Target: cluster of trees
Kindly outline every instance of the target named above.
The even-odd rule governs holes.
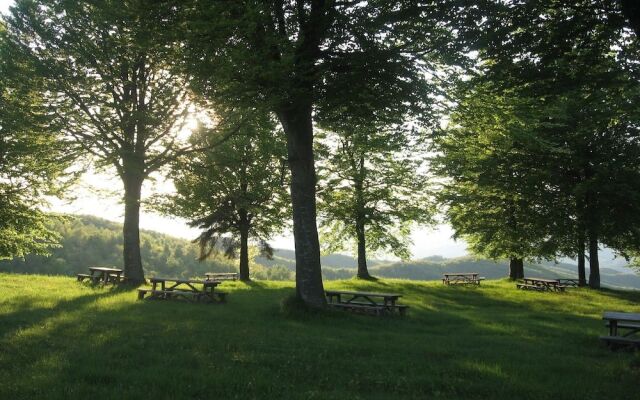
[[[40,97],[45,83],[38,78],[32,66],[10,41],[4,24],[0,19],[0,239],[0,259],[22,257],[27,254],[47,254],[52,245],[57,243],[58,235],[47,226],[48,216],[40,210],[45,195],[60,195],[63,189],[72,179],[64,173],[70,165],[72,152],[68,147],[57,130],[58,126],[54,120],[50,110]]]
[[[439,189],[437,196],[458,236],[468,241],[473,252],[511,260],[511,278],[523,276],[523,259],[578,256],[582,283],[586,248],[589,252],[592,287],[599,287],[597,248],[602,243],[628,255],[640,249],[639,212],[640,184],[638,126],[638,8],[633,1],[490,1],[462,6],[456,0],[415,2],[383,0],[354,1],[296,0],[258,2],[116,0],[101,2],[72,2],[61,0],[17,0],[0,33],[3,74],[0,78],[2,144],[0,164],[0,212],[12,212],[14,217],[3,219],[0,255],[10,257],[45,249],[54,237],[37,207],[40,196],[59,192],[72,158],[59,157],[68,148],[122,178],[124,203],[123,254],[125,273],[133,283],[144,281],[139,225],[143,181],[162,173],[175,181],[176,194],[157,203],[162,211],[189,219],[201,230],[199,259],[221,250],[232,257],[239,251],[241,279],[249,279],[249,243],[253,241],[269,256],[268,238],[285,228],[290,213],[296,248],[296,289],[298,297],[312,306],[324,305],[317,216],[327,250],[354,249],[358,256],[358,277],[371,278],[366,265],[367,251],[384,251],[407,258],[411,224],[432,224],[435,207],[426,161],[433,156]],[[187,141],[182,129],[196,109],[211,115]],[[440,129],[444,115],[450,120],[447,129]],[[431,153],[424,146],[432,138]]]
[[[478,48],[477,72],[459,87],[456,110],[451,114],[450,129],[434,140],[434,149],[439,153],[435,164],[438,174],[449,179],[439,194],[447,209],[447,215],[458,236],[465,239],[473,251],[494,258],[510,258],[510,276],[515,279],[523,277],[523,259],[552,259],[559,256],[578,258],[580,283],[585,286],[585,250],[590,263],[589,286],[600,287],[598,248],[603,244],[623,254],[634,251],[640,243],[640,169],[637,164],[640,153],[639,107],[640,81],[638,42],[618,1],[588,2],[533,1],[507,3],[489,16],[488,24],[501,27],[478,35],[487,41]]]

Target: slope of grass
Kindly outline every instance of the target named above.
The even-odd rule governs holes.
[[[601,317],[603,310],[640,311],[639,292],[572,290],[565,294],[518,292],[514,284],[504,281],[487,281],[480,288],[446,287],[441,284],[392,280],[371,283],[355,281],[328,282],[327,288],[402,292],[403,302],[411,307],[406,318],[380,318],[330,312],[307,316],[287,317],[280,311],[280,301],[293,293],[292,282],[223,283],[222,287],[229,293],[227,305],[209,305],[154,301],[137,301],[134,289],[92,288],[65,277],[0,274],[0,399],[111,399],[134,398],[176,399],[227,399],[274,398],[313,399],[341,398],[358,399],[423,398],[438,399],[635,399],[640,379],[640,357],[635,354],[609,352],[597,339],[605,330]]]

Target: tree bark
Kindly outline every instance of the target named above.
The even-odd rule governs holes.
[[[247,212],[245,210],[241,210],[240,213],[241,220],[240,235],[240,251],[239,274],[239,279],[245,282],[250,281],[249,259],[248,254],[248,244],[249,228],[247,218]]]
[[[140,247],[139,222],[140,210],[141,190],[143,179],[139,174],[131,173],[126,173],[123,178],[123,182],[125,191],[124,197],[125,209],[123,232],[124,241],[123,246],[124,274],[128,282],[132,284],[140,284],[145,282],[143,266],[142,265]]]
[[[523,259],[519,258],[512,258],[510,259],[509,268],[509,278],[512,280],[524,279],[524,276]]]
[[[578,262],[578,284],[581,288],[587,285],[586,279],[585,262],[585,246],[584,237],[578,241],[578,252],[577,256]]]
[[[323,286],[320,259],[320,250],[316,219],[316,177],[314,161],[313,143],[312,108],[310,102],[286,108],[277,113],[287,138],[288,160],[291,173],[291,181],[290,188],[292,200],[293,226],[296,260],[296,295],[307,304],[314,307],[324,307],[326,303]]]
[[[370,279],[372,278],[368,271],[366,256],[366,241],[365,204],[363,192],[364,191],[363,186],[364,174],[366,173],[364,165],[364,156],[361,155],[357,163],[357,175],[354,186],[356,199],[356,221],[357,257],[358,268],[357,273],[357,277],[361,279]]]
[[[601,287],[600,276],[599,264],[598,251],[598,242],[597,235],[591,233],[589,239],[589,262],[590,268],[589,283],[589,287],[596,289],[598,289]]]
[[[366,244],[365,225],[363,221],[359,221],[356,223],[357,245],[358,253],[357,260],[358,268],[357,273],[357,277],[361,279],[370,279],[372,278],[368,271],[367,263],[366,258]]]

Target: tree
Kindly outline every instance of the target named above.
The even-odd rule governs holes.
[[[319,207],[321,218],[321,232],[328,252],[344,251],[349,245],[348,240],[355,242],[358,266],[357,277],[363,279],[371,279],[367,266],[367,251],[385,250],[402,259],[409,259],[410,229],[414,224],[431,223],[434,211],[430,198],[424,163],[424,154],[420,154],[418,138],[399,127],[377,127],[370,124],[358,125],[354,123],[343,127],[341,132],[327,135],[325,142],[327,159],[320,163],[321,186]]]
[[[42,101],[44,85],[23,55],[7,37],[4,25],[0,19],[0,259],[18,257],[23,257],[27,254],[48,254],[50,248],[58,243],[59,235],[50,228],[52,217],[40,209],[47,204],[43,196],[62,196],[65,188],[72,181],[67,171],[74,154],[58,134],[50,111]]]
[[[12,9],[9,21],[14,39],[31,55],[39,71],[50,84],[47,99],[54,111],[62,131],[94,158],[98,166],[114,168],[122,180],[124,189],[124,245],[123,249],[125,274],[131,283],[141,283],[144,279],[140,250],[139,219],[142,185],[145,180],[176,157],[193,149],[180,145],[178,136],[189,110],[188,95],[183,77],[172,70],[175,54],[175,46],[160,39],[160,33],[172,27],[174,21],[172,10],[162,7],[150,0],[91,2],[74,2],[59,0],[18,0]]]
[[[240,253],[239,268],[241,281],[249,281],[249,238],[253,239],[267,257],[271,257],[272,250],[267,241],[273,233],[281,231],[286,224],[288,198],[281,173],[281,161],[285,155],[278,136],[273,137],[274,123],[267,117],[244,114],[239,131],[222,143],[214,147],[210,145],[218,140],[216,135],[212,137],[205,129],[191,138],[194,146],[210,149],[200,154],[179,158],[171,174],[178,192],[170,198],[166,208],[171,213],[190,220],[192,226],[203,229],[199,239],[201,250],[200,258],[204,259],[221,248],[227,256],[235,258],[239,246]]]
[[[325,302],[320,264],[320,250],[316,221],[316,173],[314,161],[314,118],[320,118],[322,113],[342,105],[360,91],[365,91],[386,102],[379,112],[394,115],[420,115],[432,102],[428,73],[452,60],[444,53],[455,50],[451,44],[454,33],[456,13],[464,9],[439,2],[427,3],[380,0],[361,2],[327,0],[241,1],[228,2],[211,0],[175,3],[185,14],[184,34],[187,68],[194,75],[193,86],[197,91],[218,102],[236,106],[261,106],[276,114],[286,135],[293,216],[293,228],[296,250],[296,295],[309,305],[321,307]]]
[[[566,255],[577,255],[579,260],[579,275],[584,277],[584,251],[586,242],[590,257],[591,273],[589,285],[599,287],[598,247],[601,243],[620,250],[622,238],[638,241],[636,200],[639,193],[637,159],[638,113],[636,109],[638,89],[637,44],[626,29],[624,20],[618,1],[593,2],[578,0],[572,2],[542,1],[494,3],[481,28],[489,33],[480,36],[478,69],[483,77],[475,82],[491,82],[493,96],[508,96],[516,123],[503,134],[510,139],[527,138],[526,143],[542,143],[545,147],[527,146],[519,152],[524,160],[535,160],[534,164],[523,169],[528,177],[534,176],[539,188],[537,192],[527,194],[528,209],[545,210],[546,218],[538,216],[534,220],[547,220],[533,237],[546,238],[547,249]],[[518,106],[522,101],[533,106],[518,111]]]
[[[553,208],[539,206],[552,198],[544,196],[544,177],[547,172],[544,168],[550,148],[543,142],[537,141],[529,132],[540,128],[535,109],[526,99],[496,93],[491,86],[477,81],[470,81],[465,87],[456,111],[451,117],[450,126],[443,135],[437,136],[434,140],[435,159],[433,164],[435,173],[442,178],[442,187],[437,197],[446,208],[447,218],[455,231],[455,238],[464,238],[472,252],[496,259],[509,258],[509,278],[516,279],[524,278],[523,259],[554,257],[555,247],[548,240],[548,226],[553,217],[550,213]]]

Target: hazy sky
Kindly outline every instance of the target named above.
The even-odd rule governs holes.
[[[0,12],[1,12],[5,13],[8,9],[9,5],[13,4],[13,0],[0,0]]]
[[[122,184],[118,178],[112,178],[108,175],[89,172],[73,192],[74,200],[60,201],[52,200],[52,207],[53,211],[80,214],[89,214],[115,221],[123,221],[123,206],[120,202],[118,193],[122,188]],[[452,232],[449,226],[440,226],[435,229],[417,229],[412,236],[414,244],[412,251],[414,257],[419,258],[434,255],[440,255],[448,257],[462,256],[466,253],[464,243],[454,242],[451,238]],[[198,231],[188,227],[185,221],[175,218],[167,218],[144,210],[141,215],[141,228],[154,230],[180,237],[191,239],[196,238]],[[293,249],[294,245],[291,234],[275,238],[271,244],[276,247]],[[143,195],[149,195],[159,190],[166,191],[169,186],[161,182],[152,183],[147,182]],[[5,13],[13,2],[12,0],[0,0],[0,12]]]

